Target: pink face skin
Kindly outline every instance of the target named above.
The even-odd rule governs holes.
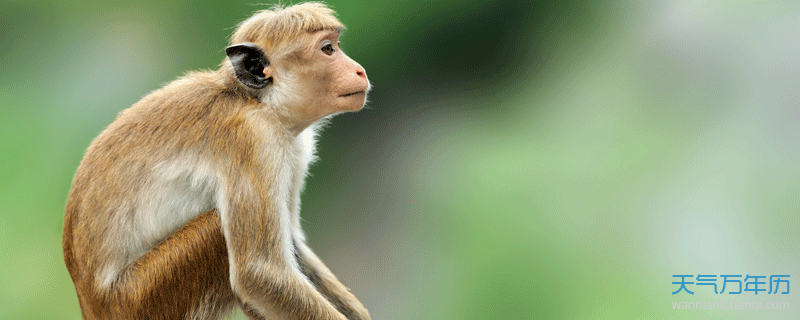
[[[291,115],[297,128],[304,128],[320,119],[332,114],[358,111],[362,109],[366,101],[367,94],[371,87],[364,68],[345,54],[339,46],[339,32],[335,30],[322,30],[310,34],[308,44],[296,56],[298,62],[285,62],[289,64],[294,64],[288,72],[292,74],[293,82],[293,97],[288,105]],[[265,74],[275,72],[270,65],[264,70]],[[276,81],[280,81],[280,75],[276,73]]]

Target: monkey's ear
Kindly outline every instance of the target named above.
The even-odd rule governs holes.
[[[268,77],[264,73],[265,68],[271,64],[261,49],[253,43],[243,43],[230,46],[226,48],[226,53],[234,69],[235,74],[242,83],[251,88],[258,89],[262,89],[272,83],[272,77]]]

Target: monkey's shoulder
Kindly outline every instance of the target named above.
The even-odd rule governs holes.
[[[214,75],[213,71],[191,72],[149,93],[131,106],[120,113],[117,120],[127,117],[133,117],[150,122],[169,121],[177,117],[179,118],[199,114],[210,114],[210,111],[224,111],[219,108],[230,104],[237,99]]]
[[[114,121],[97,137],[88,150],[87,156],[92,153],[109,154],[139,154],[136,149],[149,150],[148,154],[153,155],[164,152],[174,154],[190,148],[198,148],[209,144],[212,140],[229,139],[238,130],[237,126],[244,122],[247,110],[254,108],[258,101],[254,101],[226,88],[214,71],[191,72],[146,95],[130,107],[120,112]]]

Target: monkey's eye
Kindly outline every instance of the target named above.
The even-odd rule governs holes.
[[[333,54],[335,50],[332,45],[333,44],[328,43],[321,48],[322,52],[328,55],[332,55]]]

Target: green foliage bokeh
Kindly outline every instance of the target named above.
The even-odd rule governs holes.
[[[800,6],[774,2],[695,3],[678,1],[571,3],[556,1],[328,1],[348,28],[342,39],[344,51],[364,66],[375,87],[367,110],[337,117],[319,139],[319,161],[312,169],[303,198],[304,224],[312,247],[379,319],[791,319],[792,310],[672,310],[673,301],[788,301],[800,308],[799,294],[719,296],[697,287],[696,295],[674,294],[673,274],[800,275],[798,237],[800,193],[800,29],[797,23]],[[217,68],[235,24],[263,6],[246,1],[123,1],[5,1],[0,1],[0,284],[0,319],[80,319],[80,313],[72,284],[62,262],[61,245],[62,212],[73,174],[88,144],[118,113],[144,95],[189,70]]]

